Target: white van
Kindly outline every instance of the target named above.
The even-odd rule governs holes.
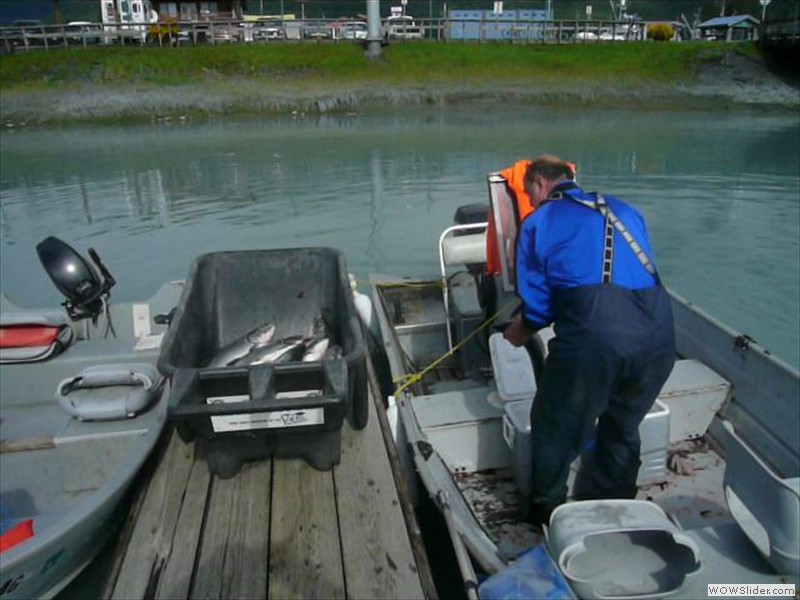
[[[366,22],[360,21],[343,22],[338,29],[339,37],[345,40],[366,40],[368,36],[368,26]]]
[[[384,37],[389,40],[393,39],[402,40],[420,40],[424,38],[424,30],[411,16],[405,15],[391,16],[386,19],[383,26]]]
[[[131,39],[141,43],[146,42],[149,24],[158,22],[158,15],[152,8],[150,0],[101,0],[101,12],[104,34],[104,42],[109,43],[117,39]]]

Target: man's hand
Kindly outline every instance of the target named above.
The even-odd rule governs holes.
[[[521,315],[518,314],[514,317],[509,325],[504,332],[504,337],[514,346],[518,347],[524,345],[530,338],[533,334],[522,323]]]

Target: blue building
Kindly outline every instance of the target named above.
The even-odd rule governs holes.
[[[547,18],[547,10],[509,10],[497,13],[491,10],[450,10],[445,28],[445,36],[450,40],[479,41],[511,41],[515,40],[530,41],[541,41],[544,35],[544,29]]]

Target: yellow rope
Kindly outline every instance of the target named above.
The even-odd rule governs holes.
[[[423,282],[380,282],[378,285],[382,288],[393,288],[398,287],[400,288],[405,287],[415,289],[430,287],[441,288],[443,283],[439,280],[435,281]],[[373,282],[360,280],[355,280],[357,284],[362,284],[369,285]]]
[[[404,375],[392,381],[396,384],[403,382],[395,391],[395,396],[398,396],[410,386],[422,380],[422,378],[447,358],[451,356],[462,346],[490,325],[496,320],[510,307],[517,301],[511,300],[492,316],[485,321],[458,344],[443,355],[431,363],[420,372]],[[449,326],[449,322],[446,326]]]

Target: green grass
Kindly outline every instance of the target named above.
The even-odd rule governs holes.
[[[65,85],[99,83],[116,85],[145,84],[158,86],[234,78],[309,84],[339,83],[343,84],[374,83],[393,84],[459,82],[466,80],[506,83],[559,80],[585,80],[622,83],[675,82],[691,78],[695,68],[700,62],[718,60],[728,51],[758,54],[755,44],[665,43],[639,43],[567,45],[561,46],[435,43],[398,44],[385,48],[380,58],[374,61],[366,58],[362,49],[356,44],[308,44],[232,45],[174,48],[145,47],[80,49],[24,53],[4,56],[0,62],[0,90],[50,89]]]

